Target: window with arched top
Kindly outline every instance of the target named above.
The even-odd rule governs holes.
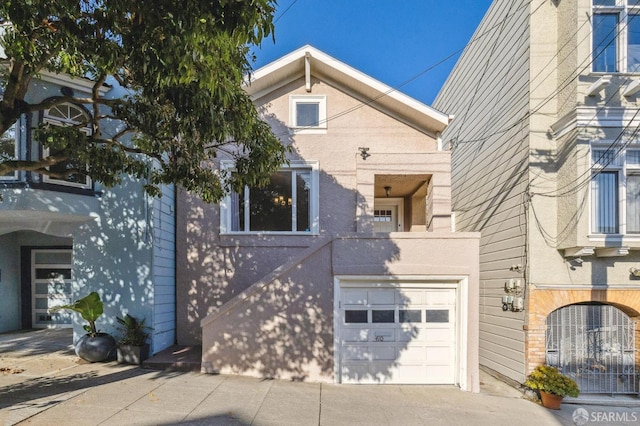
[[[65,123],[71,125],[73,125],[84,122],[88,117],[86,112],[80,107],[76,105],[68,103],[64,103],[52,107],[45,111],[45,120],[52,121],[59,123]]]
[[[88,114],[82,107],[69,103],[62,103],[54,106],[44,111],[43,121],[48,124],[58,126],[74,126],[87,122]],[[87,189],[91,187],[91,181],[87,175],[80,173],[72,173],[63,178],[44,175],[43,182],[53,184]],[[86,165],[77,164],[72,160],[59,163],[49,167],[47,169],[54,173],[64,174],[70,169],[74,169],[81,170],[86,168]],[[43,148],[43,158],[52,155],[57,153],[47,148]],[[89,127],[81,127],[80,130],[89,136],[91,131]]]

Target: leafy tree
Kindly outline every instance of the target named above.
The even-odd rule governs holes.
[[[91,113],[86,123],[68,127],[40,125],[34,137],[53,154],[41,159],[15,160],[0,156],[0,176],[18,170],[31,171],[60,178],[85,174],[107,186],[114,186],[127,174],[148,180],[147,191],[157,196],[160,184],[175,183],[211,202],[220,199],[228,188],[209,165],[221,151],[235,159],[237,171],[229,183],[234,189],[245,185],[261,185],[285,160],[286,150],[262,120],[242,86],[246,74],[250,72],[252,60],[248,56],[249,45],[258,43],[273,32],[273,16],[276,0],[54,0],[5,0],[0,3],[0,16],[6,23],[0,42],[7,58],[0,63],[0,135],[4,135],[20,116],[68,102],[83,105]],[[33,105],[24,101],[31,81],[44,71],[68,74],[79,78],[87,77],[94,81],[92,95],[84,99],[68,92]],[[115,99],[101,97],[98,90],[108,81],[119,83],[129,95]],[[103,123],[116,119],[120,123],[117,133],[109,135]],[[87,168],[72,168],[74,164],[88,164]],[[92,132],[81,132],[81,127],[90,128]]]

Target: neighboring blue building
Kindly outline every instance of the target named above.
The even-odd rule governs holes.
[[[95,290],[100,293],[105,304],[105,313],[98,322],[98,328],[108,332],[115,332],[116,317],[128,313],[146,320],[153,328],[151,340],[153,353],[175,343],[175,250],[174,187],[165,187],[161,199],[151,198],[143,192],[143,182],[125,178],[123,184],[109,190],[94,182],[72,176],[68,179],[55,179],[31,172],[21,172],[0,177],[0,250],[0,332],[31,328],[70,327],[75,324],[75,337],[83,333],[78,316],[73,323],[71,314],[63,312],[50,314],[48,308],[73,301]],[[24,115],[0,141],[0,153],[20,159],[37,159],[49,153],[33,139],[33,129],[44,121],[54,125],[71,125],[90,112],[81,105],[63,104],[42,112]],[[70,90],[79,96],[89,96],[93,82],[83,79],[43,73],[40,79],[32,81],[26,102],[37,103]],[[106,97],[115,97],[123,95],[117,86],[105,86],[102,94]],[[117,131],[116,124],[105,124],[104,131]]]

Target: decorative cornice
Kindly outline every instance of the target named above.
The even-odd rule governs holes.
[[[591,247],[578,247],[568,248],[564,250],[564,257],[573,257],[592,256],[595,252],[595,247],[589,246]]]
[[[580,128],[594,127],[607,128],[623,128],[627,127],[634,128],[640,126],[640,115],[637,108],[609,107],[589,107],[583,106],[577,108],[559,119],[555,123],[550,126],[550,131],[556,140],[571,131]]]
[[[629,247],[608,247],[604,248],[596,248],[596,257],[618,257],[627,256],[629,253]]]

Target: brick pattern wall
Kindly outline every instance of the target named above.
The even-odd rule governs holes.
[[[553,311],[561,307],[577,303],[594,301],[613,305],[627,314],[635,324],[635,358],[636,366],[640,365],[640,290],[635,289],[631,290],[568,290],[530,289],[527,304],[527,325],[525,330],[526,376],[537,366],[545,363],[545,348],[546,318]]]

